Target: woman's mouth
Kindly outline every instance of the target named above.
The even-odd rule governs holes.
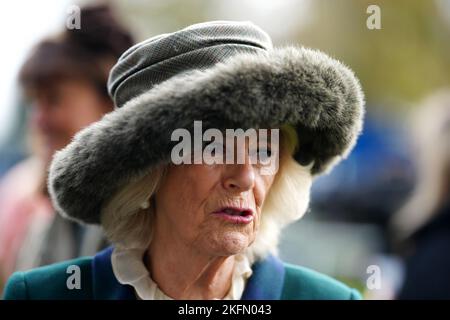
[[[253,221],[254,215],[253,210],[246,208],[228,207],[224,207],[212,213],[216,216],[226,220],[227,221],[237,224],[247,224]]]

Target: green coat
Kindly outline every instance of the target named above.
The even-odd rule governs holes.
[[[17,272],[12,275],[7,284],[4,299],[121,299],[127,300],[136,299],[133,288],[127,285],[120,284],[116,279],[112,270],[111,260],[112,246],[92,257],[86,257],[38,268],[24,272]],[[265,259],[256,263],[252,266],[253,274],[249,279],[242,297],[243,300],[311,300],[315,299],[324,300],[355,300],[361,298],[357,291],[329,277],[309,269],[284,263],[277,258],[270,255]],[[76,273],[80,275],[80,288],[68,289],[67,283],[69,278],[69,284],[73,283],[70,278]],[[77,266],[76,271],[71,266]]]

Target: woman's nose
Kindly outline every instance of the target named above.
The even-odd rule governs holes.
[[[255,170],[253,166],[247,160],[245,164],[236,164],[224,165],[226,166],[223,184],[225,189],[232,192],[239,192],[237,193],[248,191],[254,187],[255,179]]]
[[[48,107],[47,107],[41,103],[35,103],[33,106],[31,117],[31,124],[42,132],[46,132],[49,130],[50,124],[50,118],[49,114]]]

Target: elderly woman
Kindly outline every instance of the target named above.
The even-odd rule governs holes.
[[[326,276],[305,268],[284,263],[276,257],[277,240],[282,227],[300,218],[307,209],[312,178],[328,170],[351,150],[362,127],[363,97],[358,81],[348,68],[320,52],[302,48],[274,48],[268,35],[252,23],[219,21],[194,25],[171,34],[164,34],[142,42],[125,52],[111,72],[108,86],[117,109],[77,134],[72,143],[55,155],[50,171],[49,188],[55,205],[64,216],[86,223],[100,223],[113,246],[96,255],[15,274],[10,279],[4,296],[8,299],[358,299],[359,295],[356,291]]]

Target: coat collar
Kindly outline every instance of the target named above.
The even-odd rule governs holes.
[[[279,259],[272,255],[268,255],[266,258],[255,263],[252,267],[253,272],[251,277],[248,279],[247,284],[241,300],[275,300],[280,299],[282,292],[284,281],[285,272],[283,264]],[[114,247],[109,247],[95,255],[92,261],[93,283],[93,291],[94,299],[109,300],[135,300],[136,296],[132,287],[128,285],[119,284],[113,272],[111,261],[111,255]]]
[[[135,300],[136,298],[133,288],[128,285],[124,285],[118,282],[113,272],[111,260],[111,256],[113,251],[113,247],[109,247],[95,255],[92,261],[93,289],[93,295],[95,300]]]
[[[285,269],[283,263],[276,257],[272,255],[268,255],[265,259],[259,261],[253,264],[252,268],[253,272],[251,277],[249,278],[241,300],[279,300],[281,297],[284,283],[285,273]]]

